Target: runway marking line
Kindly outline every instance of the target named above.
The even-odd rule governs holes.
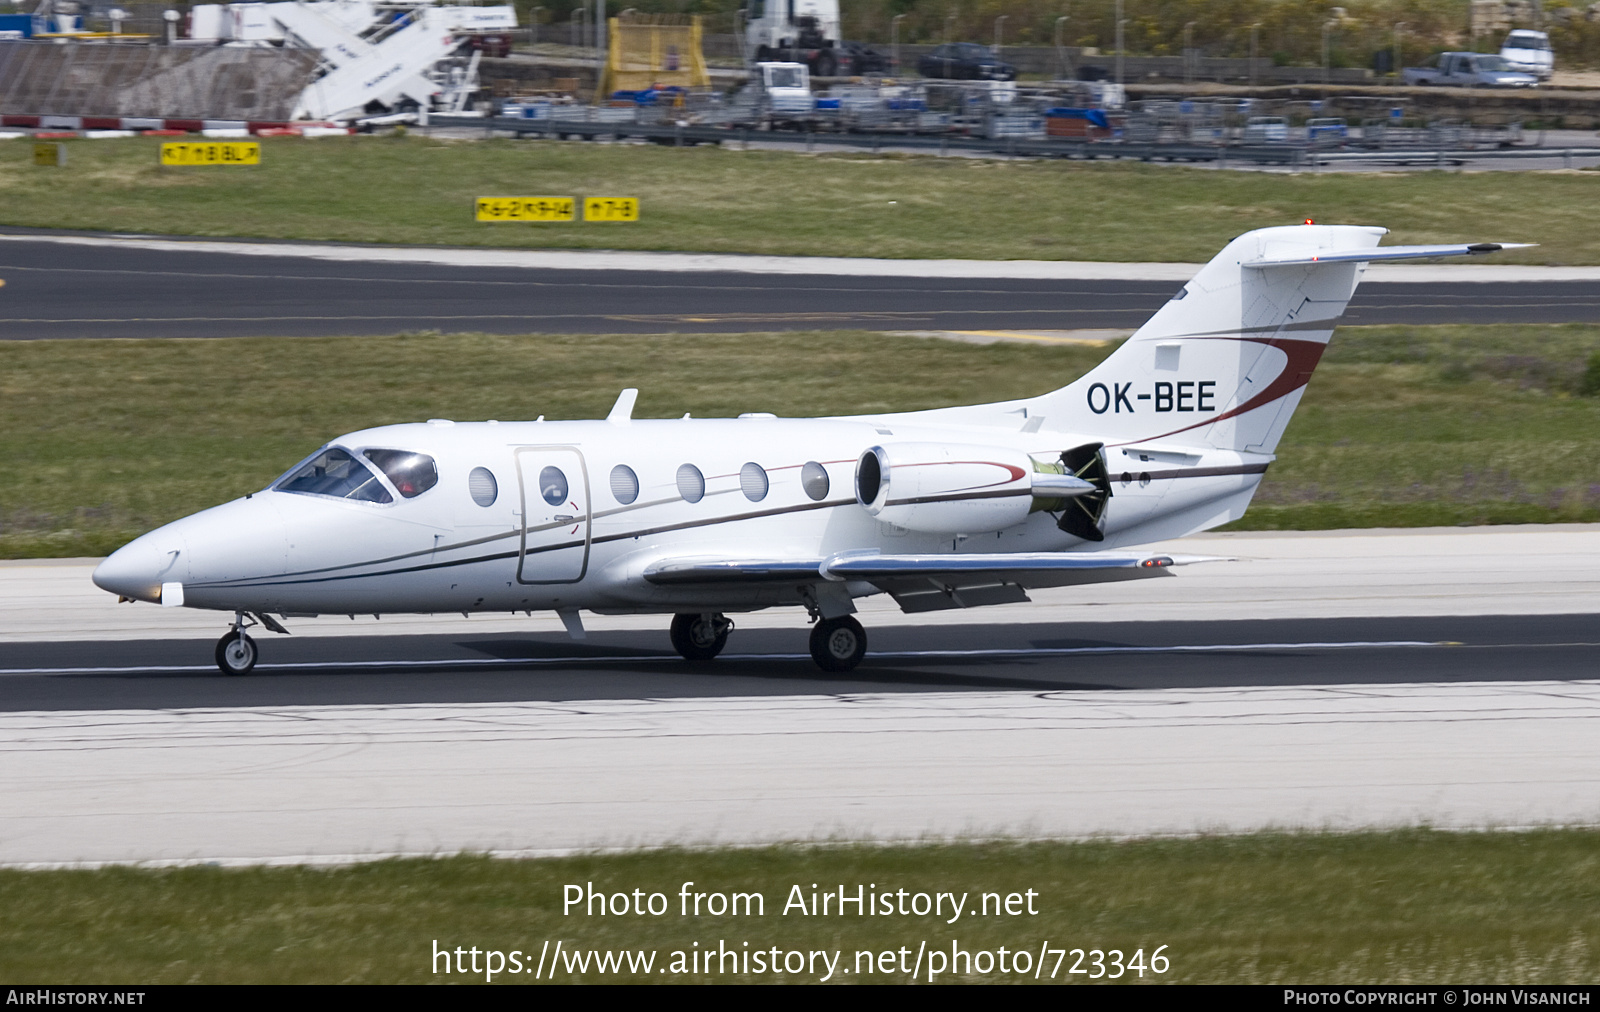
[[[1119,646],[953,650],[869,651],[867,658],[879,660],[934,660],[942,658],[1011,657],[1048,657],[1085,655],[1203,653],[1242,651],[1320,650],[1447,647],[1462,646],[1458,641],[1396,641],[1324,642],[1178,645],[1174,646]],[[508,658],[464,658],[460,659],[291,662],[257,665],[255,670],[270,671],[444,667],[516,667],[534,665],[617,663],[678,663],[680,657],[668,654]],[[144,665],[136,666],[16,668],[0,669],[0,676],[213,672],[216,665]],[[774,654],[723,654],[720,659],[732,661],[810,660],[809,653],[778,653]]]

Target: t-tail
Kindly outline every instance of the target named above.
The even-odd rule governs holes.
[[[1110,493],[1091,515],[1065,517],[1063,529],[1108,546],[1182,535],[1226,523],[1243,514],[1368,263],[1378,261],[1486,253],[1527,244],[1379,247],[1383,227],[1305,225],[1254,230],[1232,241],[1123,345],[1082,379],[1048,394],[1008,405],[1033,420],[1034,431],[1073,433],[1082,441],[1063,455],[1065,466],[1104,483]],[[1080,513],[1091,510],[1085,498]]]

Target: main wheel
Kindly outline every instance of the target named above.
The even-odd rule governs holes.
[[[230,631],[218,641],[215,653],[215,660],[220,670],[226,675],[244,675],[249,673],[257,663],[258,653],[256,645],[252,638],[242,632]]]
[[[685,660],[696,661],[709,660],[716,657],[724,647],[734,624],[721,614],[708,614],[695,613],[675,615],[670,628],[670,636],[673,647]]]
[[[856,667],[863,658],[867,648],[867,639],[865,631],[858,621],[849,615],[831,619],[819,620],[810,633],[810,652],[816,664],[826,672],[847,672]]]

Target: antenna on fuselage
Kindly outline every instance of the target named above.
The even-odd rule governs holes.
[[[619,424],[631,421],[631,416],[639,392],[637,388],[626,388],[621,391],[617,400],[605,420],[614,424]]]

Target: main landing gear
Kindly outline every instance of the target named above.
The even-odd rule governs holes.
[[[809,645],[811,655],[816,664],[825,671],[836,673],[848,672],[859,664],[866,652],[867,636],[861,624],[850,615],[828,619],[819,619],[812,628]],[[720,613],[686,613],[676,615],[671,624],[670,633],[672,645],[685,660],[706,661],[716,657],[724,648],[734,624]]]
[[[686,661],[706,661],[714,658],[722,651],[734,624],[721,613],[675,614],[670,629],[670,637],[673,646]]]
[[[813,627],[809,639],[810,652],[816,664],[825,671],[839,673],[851,671],[865,656],[867,642],[866,632],[860,623],[851,616],[846,615],[830,619],[819,619]]]

